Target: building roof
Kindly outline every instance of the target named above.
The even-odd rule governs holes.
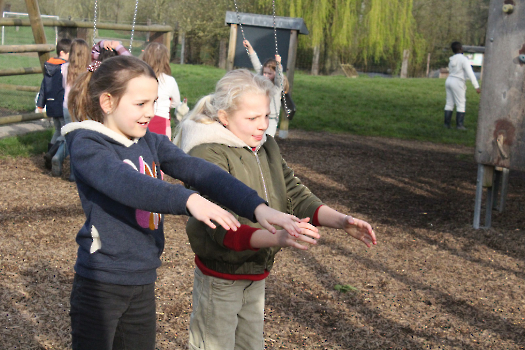
[[[246,13],[238,13],[239,18],[237,16],[237,13],[232,11],[227,11],[226,14],[225,21],[226,25],[235,24],[239,24],[239,19],[242,25],[251,26],[265,27],[274,28],[274,17],[271,15],[265,15]],[[302,18],[283,17],[275,16],[275,25],[277,29],[298,30],[299,34],[304,34],[308,36],[309,32]]]

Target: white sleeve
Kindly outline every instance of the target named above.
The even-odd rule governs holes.
[[[256,74],[261,74],[262,65],[260,61],[256,52],[254,50],[253,54],[249,54],[249,57],[253,66],[253,67],[256,72]]]
[[[475,89],[478,89],[479,87],[476,77],[474,73],[471,65],[466,57],[464,57],[463,64],[463,68],[464,70],[467,74],[473,85]]]
[[[171,101],[170,108],[174,108],[178,107],[181,103],[180,92],[178,86],[175,79],[173,77],[173,84],[172,88],[170,92],[170,97]]]

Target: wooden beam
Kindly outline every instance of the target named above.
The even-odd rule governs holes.
[[[0,84],[0,90],[20,91],[37,92],[39,92],[40,91],[40,87],[34,86],[11,85],[12,84]]]
[[[57,20],[55,19],[40,19],[44,27],[61,27],[84,28],[93,28],[93,22],[83,21]],[[134,31],[153,32],[173,32],[173,27],[166,25],[153,25],[149,26],[145,25],[135,25]],[[31,26],[31,22],[30,19],[2,18],[0,21],[0,26]],[[132,24],[104,23],[97,23],[97,29],[104,29],[121,30],[132,31]],[[25,0],[28,1],[35,1],[33,0]]]
[[[237,36],[237,24],[231,24],[230,28],[229,49],[228,47],[227,65],[226,70],[229,71],[233,70],[234,64],[235,53]]]
[[[41,119],[46,118],[46,114],[40,113],[25,113],[27,114],[12,115],[8,116],[0,117],[0,125],[10,124],[15,123],[26,121],[38,120]]]
[[[40,12],[37,0],[25,0],[30,22],[31,24],[34,39],[36,44],[47,44],[45,33],[40,14]],[[51,57],[49,52],[38,52],[40,63],[43,70],[44,67],[44,63]]]
[[[26,74],[36,74],[41,73],[43,72],[42,67],[27,67],[25,68],[16,68],[0,70],[0,76],[25,75]]]
[[[52,44],[32,44],[28,45],[4,45],[0,46],[0,53],[12,53],[33,52],[50,52],[55,51],[56,47]]]

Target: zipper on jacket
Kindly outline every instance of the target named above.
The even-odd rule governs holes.
[[[265,194],[265,198],[268,203],[269,203],[269,201],[267,189],[261,165],[260,160],[257,153],[257,149],[256,151],[252,151],[256,159],[260,172],[264,190]]]

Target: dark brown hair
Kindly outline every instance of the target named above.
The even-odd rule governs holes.
[[[67,38],[63,38],[59,40],[56,46],[56,52],[59,56],[61,51],[67,54],[68,53],[70,52],[71,44],[72,44],[72,40]]]
[[[103,61],[95,72],[86,71],[78,77],[70,91],[68,101],[68,108],[73,119],[77,121],[92,120],[103,123],[105,115],[100,105],[100,96],[104,93],[110,93],[116,100],[118,105],[120,98],[124,95],[129,81],[137,77],[143,76],[150,77],[156,80],[156,76],[151,67],[141,60],[132,56],[116,56]]]

